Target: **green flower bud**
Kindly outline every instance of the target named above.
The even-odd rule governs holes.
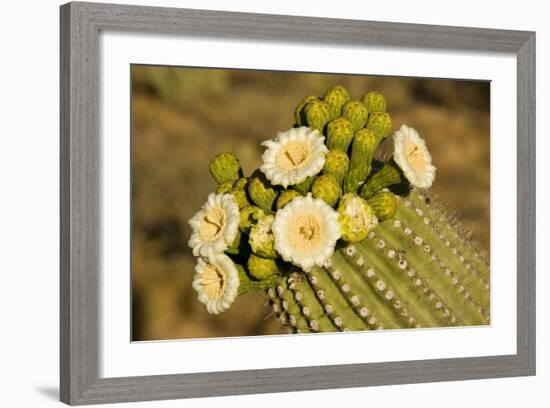
[[[315,96],[310,95],[302,99],[302,100],[295,109],[295,114],[294,112],[295,120],[296,124],[300,126],[305,126],[306,124],[306,119],[304,109],[306,105],[310,102],[314,100],[319,100],[319,98]]]
[[[336,85],[327,89],[323,96],[323,100],[328,104],[329,108],[330,118],[332,119],[340,116],[341,110],[343,105],[350,100],[350,95],[346,88],[340,85]]]
[[[364,127],[367,121],[368,116],[368,112],[366,107],[359,101],[352,100],[345,103],[342,109],[342,115],[350,120],[355,130],[358,130]]]
[[[318,100],[312,100],[305,106],[304,111],[306,119],[307,126],[311,128],[317,129],[322,132],[324,127],[330,118],[329,106],[326,102]]]
[[[343,240],[351,243],[363,241],[367,238],[369,232],[373,230],[378,224],[378,220],[374,210],[370,206],[367,201],[354,194],[345,194],[341,199],[337,210],[339,214],[339,221],[341,228]]]
[[[394,216],[396,211],[397,201],[393,193],[389,192],[381,192],[368,199],[367,201],[374,211],[378,217],[379,221],[384,221],[390,219]]]
[[[365,94],[362,98],[362,102],[367,109],[369,113],[374,112],[386,112],[387,106],[386,100],[384,96],[380,93],[376,91],[372,91]]]
[[[371,129],[361,129],[355,133],[352,146],[351,155],[351,168],[370,167],[375,152],[378,146],[378,140],[376,135]],[[368,175],[368,171],[365,176]]]
[[[241,178],[235,182],[229,193],[233,195],[240,209],[247,206],[251,205],[246,192],[246,185],[248,182],[248,178]]]
[[[277,196],[277,192],[266,178],[264,174],[257,170],[251,178],[248,184],[248,192],[250,197],[255,204],[262,209],[267,212],[271,212],[275,201]]]
[[[255,277],[240,264],[235,263],[238,273],[240,283],[239,284],[238,294],[241,295],[252,291],[259,290],[264,290],[275,285],[279,277],[278,273],[273,274],[265,279],[259,279]]]
[[[267,279],[272,276],[279,273],[279,270],[276,261],[273,259],[269,259],[263,258],[252,253],[248,259],[247,266],[250,275],[257,279],[263,280]]]
[[[237,234],[234,240],[225,251],[228,254],[234,255],[243,254],[249,252],[251,252],[247,249],[246,240],[238,230]]]
[[[326,144],[329,149],[333,149],[337,148],[343,151],[343,152],[347,152],[349,146],[353,138],[354,132],[353,125],[349,119],[342,117],[337,117],[328,123],[327,128],[327,135]]]
[[[345,178],[343,187],[344,193],[355,193],[363,184],[368,175],[370,170],[370,166],[360,166],[362,167],[353,168],[349,171]]]
[[[234,154],[225,152],[219,154],[211,161],[209,166],[210,172],[212,176],[218,184],[221,184],[228,181],[235,181],[242,177],[242,170],[239,162],[237,158]]]
[[[289,190],[285,190],[279,194],[278,198],[277,199],[276,206],[277,210],[282,209],[284,206],[295,198],[301,195],[298,191],[290,189]]]
[[[383,189],[406,180],[399,168],[392,160],[390,160],[364,184],[360,192],[360,196],[366,199],[370,198]]]
[[[232,188],[233,188],[234,182],[232,181],[226,181],[225,183],[219,184],[215,191],[217,192],[215,193],[222,194],[229,193]]]
[[[341,195],[341,189],[335,177],[331,174],[324,174],[317,177],[314,182],[311,188],[311,191],[314,197],[324,200],[329,206],[334,207],[338,201]]]
[[[391,117],[388,113],[382,112],[372,112],[368,118],[367,124],[367,128],[372,130],[376,135],[379,142],[383,140],[387,136],[391,130],[392,126],[392,122]]]
[[[274,237],[271,228],[275,217],[271,215],[267,215],[262,218],[254,225],[250,228],[249,243],[252,250],[256,255],[266,258],[276,258],[277,254],[274,248]]]
[[[303,195],[306,195],[310,190],[311,186],[313,183],[316,177],[314,176],[310,176],[300,183],[292,186],[295,190],[299,192]]]
[[[236,188],[240,189],[245,190],[249,180],[245,177],[242,177],[235,182],[233,187]]]
[[[258,222],[261,218],[265,216],[265,212],[258,207],[250,205],[245,207],[240,210],[240,217],[239,230],[243,233],[248,235],[252,226]]]
[[[344,180],[349,168],[349,159],[346,153],[339,149],[330,149],[325,158],[325,162],[323,170],[322,170],[324,174],[330,174],[334,176],[339,186],[341,186]]]

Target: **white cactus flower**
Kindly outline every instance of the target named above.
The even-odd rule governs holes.
[[[321,199],[313,199],[310,193],[307,197],[297,197],[276,213],[272,228],[275,241],[275,249],[285,261],[291,262],[306,271],[310,270],[314,265],[321,266],[332,256],[337,241],[341,235],[340,226],[338,220],[338,213]]]
[[[416,130],[403,124],[400,129],[396,131],[393,137],[394,141],[394,151],[393,156],[394,160],[401,169],[408,180],[413,186],[420,188],[430,188],[436,176],[436,167],[432,165],[432,158],[426,146],[425,141],[421,138]]]
[[[192,286],[198,295],[198,300],[206,306],[207,310],[210,314],[218,314],[228,309],[238,295],[238,289],[240,283],[237,268],[231,259],[226,254],[218,254],[206,260],[199,258],[195,269],[196,272],[193,281]]]
[[[277,136],[274,140],[267,140],[261,144],[267,148],[262,157],[263,163],[260,168],[270,182],[274,185],[281,185],[286,188],[289,185],[299,184],[309,177],[318,174],[324,166],[325,160],[325,156],[328,150],[324,143],[324,136],[317,130],[302,126],[298,128],[292,128],[284,132],[279,132]]]
[[[192,234],[187,244],[193,249],[194,256],[210,257],[221,253],[227,249],[237,236],[240,219],[239,209],[234,197],[230,194],[221,194],[211,193],[199,212],[188,221],[193,230]]]

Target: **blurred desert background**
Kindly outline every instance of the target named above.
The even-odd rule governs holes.
[[[191,286],[195,262],[187,243],[191,231],[186,221],[201,207],[208,194],[217,186],[208,173],[208,162],[219,152],[232,151],[239,157],[246,176],[260,164],[261,141],[273,138],[278,130],[285,130],[292,126],[294,108],[305,95],[321,95],[327,87],[338,83],[346,86],[355,100],[372,89],[385,94],[395,130],[404,124],[414,127],[426,141],[438,172],[432,191],[435,198],[443,202],[450,211],[454,211],[482,248],[489,252],[490,140],[490,84],[485,82],[277,72],[203,69],[133,65],[132,70],[132,250],[132,341],[277,334],[286,332],[275,319],[270,318],[264,295],[259,293],[240,296],[229,310],[219,316],[209,315],[203,305],[199,303]]]

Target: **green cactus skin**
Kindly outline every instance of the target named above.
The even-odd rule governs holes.
[[[234,182],[243,176],[240,163],[235,155],[231,153],[224,152],[219,154],[210,162],[209,169],[212,176],[217,183],[221,184],[229,181]]]
[[[441,327],[489,324],[489,267],[468,241],[464,239],[443,213],[427,204],[424,196],[413,190],[408,197],[398,198],[394,217],[379,224],[364,241],[339,248],[323,268],[314,267],[308,272],[297,271],[276,277],[276,284],[267,290],[273,310],[281,322],[297,333],[428,327]]]
[[[366,127],[374,132],[378,138],[378,142],[380,142],[387,137],[390,132],[392,128],[392,122],[391,117],[388,113],[384,112],[372,112],[369,116],[367,122]]]
[[[343,105],[350,100],[350,95],[346,88],[340,85],[336,85],[327,89],[322,98],[329,106],[330,120],[340,116]]]
[[[258,222],[258,220],[265,216],[265,212],[261,208],[251,205],[243,207],[240,211],[240,217],[239,230],[243,233],[248,235],[252,226]]]
[[[257,171],[252,176],[248,184],[248,193],[253,203],[266,212],[271,213],[278,194],[277,192],[261,172]]]
[[[279,271],[276,261],[273,259],[264,258],[254,254],[251,254],[247,262],[247,267],[250,274],[253,277],[260,280],[265,280],[280,272]]]
[[[390,160],[364,184],[360,191],[360,196],[368,200],[370,198],[385,188],[404,182],[405,179],[402,173],[396,164],[391,160]]]
[[[295,198],[301,195],[298,191],[294,190],[286,190],[279,194],[279,195],[276,202],[276,206],[277,210],[281,209],[287,204]]]
[[[341,189],[339,184],[337,180],[333,175],[329,174],[324,174],[316,178],[312,185],[311,190],[314,198],[318,198],[324,200],[329,206],[334,207],[338,201],[341,195]]]
[[[390,219],[395,215],[397,203],[395,195],[389,192],[381,192],[366,200],[370,206],[374,211],[379,221],[384,221]]]
[[[304,97],[295,109],[294,116],[296,124],[296,125],[301,126],[305,126],[306,124],[306,119],[304,109],[306,105],[310,102],[315,100],[319,100],[319,98],[315,96],[311,95]]]
[[[376,91],[372,91],[365,94],[362,98],[362,102],[365,106],[369,112],[386,112],[387,104],[385,97],[380,93]]]
[[[349,168],[349,159],[346,153],[341,150],[337,148],[329,150],[325,158],[325,163],[322,172],[334,176],[339,186],[342,186],[345,177],[348,172]]]
[[[361,129],[355,133],[352,145],[351,154],[351,162],[350,167],[353,168],[368,167],[369,169],[366,173],[367,176],[370,171],[370,165],[379,143],[379,140],[376,134],[371,129]]]
[[[312,176],[307,178],[302,182],[298,184],[292,186],[294,190],[298,191],[300,194],[305,195],[309,192],[312,185],[316,177]]]
[[[304,108],[304,112],[307,126],[314,129],[317,129],[322,132],[325,126],[330,118],[330,113],[329,106],[326,102],[318,100],[311,100]]]
[[[346,102],[342,108],[342,116],[348,118],[352,123],[355,130],[358,130],[364,127],[367,122],[368,117],[368,113],[367,108],[359,101],[353,100]]]
[[[354,135],[354,128],[352,122],[348,119],[344,117],[337,117],[328,123],[327,128],[327,135],[326,144],[329,149],[339,149],[343,151],[343,152],[347,152],[349,145],[350,145]]]

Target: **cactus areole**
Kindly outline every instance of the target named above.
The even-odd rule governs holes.
[[[198,260],[193,287],[209,312],[216,314],[225,311],[240,295],[249,291],[266,291],[274,316],[294,333],[475,325],[490,324],[489,263],[444,211],[431,201],[427,190],[435,180],[436,170],[425,142],[415,129],[404,124],[392,134],[392,122],[384,96],[376,91],[367,92],[358,100],[353,100],[345,87],[335,85],[324,92],[322,97],[306,96],[294,110],[295,126],[285,131],[274,132],[275,138],[264,142],[263,164],[250,176],[244,178],[238,159],[231,153],[221,153],[212,160],[209,169],[219,187],[190,221],[192,232],[189,244]],[[376,152],[381,142],[390,136],[394,146],[393,155],[385,162],[376,161]]]

